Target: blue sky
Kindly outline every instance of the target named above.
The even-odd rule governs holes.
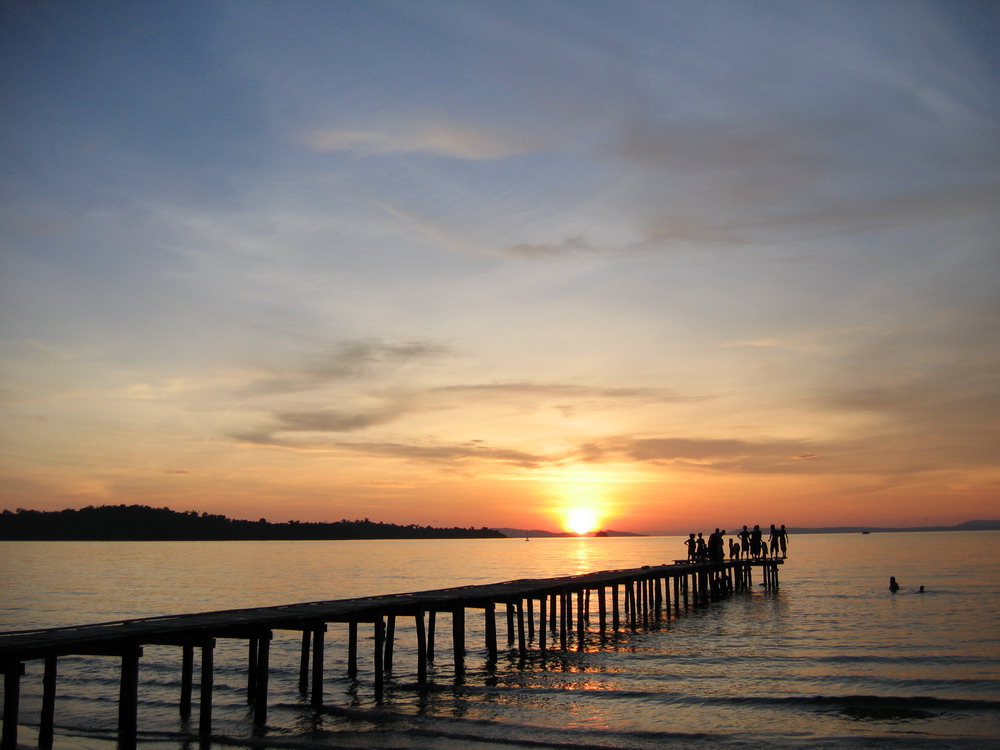
[[[10,2],[0,8],[0,133],[0,351],[3,508],[135,502],[281,519],[328,520],[361,516],[402,523],[552,527],[573,508],[588,506],[608,526],[657,532],[713,523],[948,523],[997,514],[1000,167],[999,9],[989,2],[504,2]]]

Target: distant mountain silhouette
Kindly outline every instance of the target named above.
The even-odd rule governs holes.
[[[411,524],[406,526],[363,520],[345,520],[329,523],[291,521],[284,523],[270,523],[263,519],[256,521],[230,519],[225,516],[136,505],[119,505],[57,511],[5,510],[0,514],[0,540],[154,541],[211,540],[309,540],[503,538],[503,534],[492,528],[438,528]]]
[[[581,535],[570,532],[556,532],[534,529],[526,529],[508,528],[504,527],[497,530],[508,537],[535,537],[540,538],[563,537],[577,537]],[[629,537],[646,536],[644,535],[631,532],[610,530],[604,531],[592,532],[582,535],[586,537],[597,537],[601,536],[610,537]]]

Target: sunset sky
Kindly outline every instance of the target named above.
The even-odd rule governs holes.
[[[0,4],[0,478],[0,507],[45,509],[136,503],[275,521],[369,518],[392,523],[557,529],[571,513],[594,516],[593,525],[655,534],[747,523],[799,526],[948,524],[1000,516],[1000,20],[996,2],[764,2],[488,0],[397,2],[74,2],[13,0]]]

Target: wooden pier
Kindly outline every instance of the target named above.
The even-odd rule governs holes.
[[[760,568],[763,587],[777,588],[780,558],[650,566],[556,578],[520,580],[409,593],[148,618],[77,626],[0,633],[0,671],[4,676],[3,723],[0,750],[16,750],[20,688],[26,661],[44,660],[38,745],[41,750],[52,748],[59,657],[71,655],[104,655],[120,658],[120,684],[118,704],[118,737],[121,750],[135,747],[138,733],[139,665],[144,646],[165,645],[181,648],[179,713],[186,720],[192,713],[195,654],[199,652],[198,734],[207,738],[212,732],[213,656],[217,639],[239,639],[247,642],[247,699],[253,707],[253,723],[263,727],[267,721],[270,647],[273,630],[301,631],[299,687],[314,705],[323,705],[324,639],[328,623],[348,623],[348,677],[356,677],[358,661],[358,625],[373,626],[374,698],[382,700],[385,676],[392,668],[396,618],[414,617],[418,684],[427,682],[427,664],[433,660],[437,613],[447,613],[451,618],[453,667],[457,676],[465,670],[467,610],[484,611],[487,661],[497,660],[497,609],[505,615],[508,647],[525,657],[531,643],[542,655],[550,650],[582,649],[592,620],[591,601],[597,595],[597,633],[646,627],[652,622],[717,600],[730,592],[751,588],[754,568]]]

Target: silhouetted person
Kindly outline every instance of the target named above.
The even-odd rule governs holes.
[[[707,557],[707,545],[702,532],[698,532],[696,542],[697,544],[696,557],[699,562],[705,561]]]
[[[787,557],[787,543],[788,533],[783,523],[778,532],[779,544],[782,558]]]
[[[918,591],[918,593],[925,593],[925,589],[924,585],[920,585]]]
[[[731,538],[729,541],[729,556],[730,560],[738,560],[740,556],[740,545]]]
[[[694,533],[690,533],[688,539],[684,543],[688,550],[688,561],[691,562],[695,561],[697,556],[697,544]]]
[[[750,545],[751,555],[754,559],[758,559],[761,553],[762,539],[762,534],[759,525],[755,525],[750,536]]]
[[[889,592],[895,593],[899,591],[900,587],[896,580],[894,576],[891,576],[889,580]]]
[[[750,533],[746,524],[744,525],[741,531],[737,535],[740,541],[741,550],[745,558],[749,558],[750,554]]]
[[[723,536],[726,532],[718,528],[709,536],[708,545],[708,557],[711,562],[719,562],[723,561],[725,557]]]
[[[775,524],[771,524],[769,531],[769,539],[768,541],[770,549],[770,556],[773,558],[777,557],[779,535]]]

